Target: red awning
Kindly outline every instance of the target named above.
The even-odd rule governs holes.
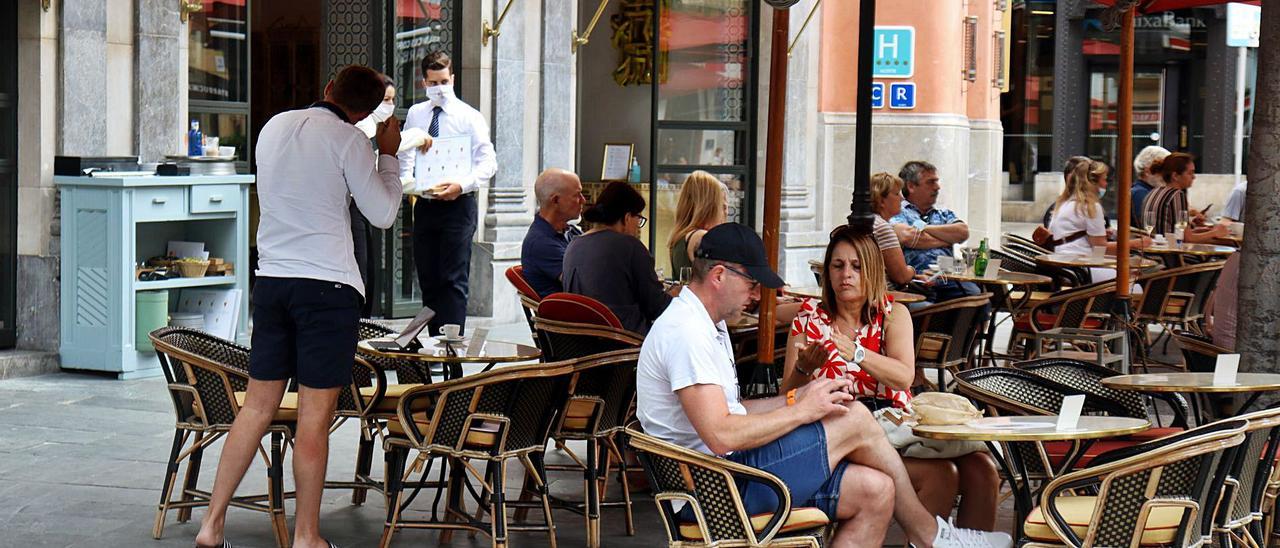
[[[1140,0],[1138,12],[1145,14],[1189,8],[1214,6],[1234,2],[1245,3],[1255,5],[1260,5],[1262,0]],[[1110,6],[1115,4],[1115,0],[1093,0],[1098,4]]]

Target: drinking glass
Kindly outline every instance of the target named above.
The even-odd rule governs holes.
[[[1188,225],[1189,221],[1188,212],[1184,210],[1176,212],[1175,228],[1180,229],[1178,230],[1185,229]]]
[[[680,284],[684,285],[688,285],[691,279],[692,271],[692,267],[681,267],[679,273],[679,280]]]
[[[661,267],[657,267],[655,271],[656,275],[659,280],[666,280],[665,273],[664,269]]]
[[[957,270],[956,274],[962,274],[968,272],[972,272],[973,270],[977,255],[977,249],[970,247],[964,247],[961,251],[962,253],[963,263],[957,264]]]

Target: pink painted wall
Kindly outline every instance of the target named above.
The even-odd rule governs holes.
[[[917,108],[903,112],[968,115],[971,107],[966,97],[961,74],[963,50],[963,20],[967,13],[964,3],[959,0],[877,0],[877,25],[915,26],[915,72],[912,78],[876,80],[886,82],[911,81],[917,84]],[[820,62],[819,105],[822,112],[856,112],[856,54],[858,34],[858,1],[836,1],[822,3],[822,34],[820,40]],[[990,51],[990,15],[986,19],[986,31],[979,30],[979,44],[985,43],[986,51]],[[990,11],[990,1],[970,0],[974,10]],[[979,57],[979,66],[987,65],[986,83],[991,82],[989,53]]]

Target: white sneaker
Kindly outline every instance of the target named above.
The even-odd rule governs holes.
[[[1010,548],[1013,540],[1009,534],[1001,532],[989,532],[955,527],[940,517],[936,517],[938,528],[933,544],[933,548]]]

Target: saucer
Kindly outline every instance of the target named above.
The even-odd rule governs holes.
[[[467,338],[461,335],[454,337],[449,337],[444,335],[440,335],[435,338],[439,341],[445,343],[455,343],[462,342]]]

